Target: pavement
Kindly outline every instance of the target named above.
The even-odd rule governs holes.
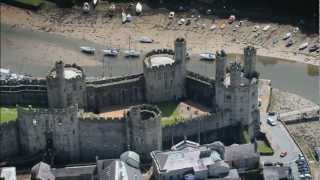
[[[272,156],[261,156],[261,161],[266,162],[281,162],[285,164],[283,165],[288,165],[291,167],[294,178],[298,180],[300,175],[296,164],[295,161],[298,157],[298,154],[302,152],[300,150],[293,140],[284,126],[280,121],[278,121],[276,126],[270,126],[266,121],[267,114],[265,113],[261,113],[261,130],[266,133],[266,135],[274,151],[274,155]],[[281,158],[280,156],[281,152],[285,152],[286,150],[287,154],[285,157]]]

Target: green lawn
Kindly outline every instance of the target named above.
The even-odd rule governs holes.
[[[179,103],[177,102],[166,102],[162,103],[156,104],[158,106],[162,113],[162,118],[161,122],[162,126],[169,126],[176,123],[177,122],[181,120],[182,120],[182,116],[179,111],[178,108]]]
[[[43,3],[43,0],[14,0],[17,2],[29,5],[37,7],[38,6]]]
[[[15,108],[5,108],[1,107],[0,110],[0,123],[9,121],[14,120],[16,120],[17,116],[17,109]]]
[[[258,152],[261,154],[270,154],[270,155],[274,153],[272,148],[266,144],[266,142],[262,140],[258,140],[257,142],[258,148]]]

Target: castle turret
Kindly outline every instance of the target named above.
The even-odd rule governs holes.
[[[47,77],[47,81],[48,87],[47,89],[48,93],[48,100],[49,108],[64,108],[73,105],[77,104],[79,108],[86,108],[86,86],[84,74],[82,68],[74,64],[70,65],[71,64],[65,64],[61,61],[58,62],[56,62],[55,66],[49,73]]]
[[[177,38],[175,41],[174,45],[175,59],[177,61],[184,63],[186,62],[186,54],[187,56],[186,47],[186,40],[182,38]]]
[[[217,51],[216,54],[216,70],[215,74],[216,72],[215,78],[217,83],[223,82],[225,78],[226,74],[227,55],[224,51],[224,50],[219,51],[221,52]]]
[[[244,71],[245,77],[251,78],[254,73],[255,73],[256,69],[256,50],[255,48],[251,46],[246,46],[248,47],[244,48]]]
[[[233,62],[235,63],[231,63],[230,68],[230,85],[233,87],[239,87],[241,83],[241,64],[237,62]]]
[[[220,109],[224,109],[224,92],[225,90],[224,81],[226,77],[226,67],[227,59],[227,55],[223,50],[219,52],[217,50],[216,55],[216,62],[215,79],[216,79],[215,84],[215,98],[213,101],[214,106],[215,104],[215,108],[216,110]]]
[[[156,150],[162,150],[162,136],[161,119],[161,115],[160,111],[156,106],[146,105],[141,105],[139,106],[134,106],[130,108],[127,114],[127,118],[126,119],[128,124],[127,129],[128,127],[127,133],[129,133],[127,137],[128,137],[128,145],[130,149],[138,153],[142,156],[142,160],[148,160],[150,157],[150,152]]]

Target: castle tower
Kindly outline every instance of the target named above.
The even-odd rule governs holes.
[[[213,103],[215,106],[215,110],[222,109],[224,109],[224,94],[225,90],[224,81],[226,77],[226,67],[227,59],[227,55],[223,50],[219,52],[217,51],[216,55],[215,80],[216,78],[215,87],[215,98]]]
[[[230,68],[230,85],[233,87],[239,87],[241,83],[241,67],[240,63],[234,62],[235,63],[231,63]]]
[[[244,71],[245,77],[251,78],[253,74],[256,70],[256,50],[255,48],[251,46],[246,46],[248,47],[244,48]]]
[[[54,79],[48,78],[47,77],[48,87],[48,101],[49,107],[54,108],[61,108],[66,107],[67,103],[66,98],[67,100],[66,93],[64,93],[65,86],[64,71],[64,63],[61,61],[57,61],[59,62],[56,62],[54,67],[55,73],[53,76],[55,76]]]
[[[160,111],[156,106],[146,105],[142,105],[138,106],[134,106],[129,109],[126,119],[128,124],[127,127],[127,139],[129,148],[142,156],[142,160],[149,160],[150,156],[150,152],[156,150],[162,150],[162,130],[160,122],[161,122],[161,115]]]
[[[85,77],[82,68],[74,64],[70,65],[71,64],[65,64],[61,61],[55,63],[55,67],[50,71],[47,77],[47,81],[48,89],[47,87],[48,95],[48,100],[49,108],[64,108],[73,105],[78,104],[78,108],[86,108],[86,88]]]
[[[177,61],[181,62],[185,64],[186,60],[186,53],[187,55],[186,46],[186,40],[182,38],[177,38],[175,41],[174,45],[175,59]]]

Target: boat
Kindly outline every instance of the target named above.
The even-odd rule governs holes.
[[[82,8],[84,13],[89,13],[90,9],[90,6],[88,2],[84,2],[83,7]]]
[[[285,40],[289,39],[292,35],[291,33],[286,33],[284,37],[283,36],[283,40]]]
[[[98,3],[98,0],[93,0],[93,4],[95,7]]]
[[[126,23],[127,20],[127,16],[125,12],[122,12],[122,22],[123,24]]]
[[[131,48],[131,36],[129,36],[129,49],[128,50],[124,50],[123,52],[125,56],[125,57],[129,58],[130,57],[139,57],[140,56],[140,52],[136,50],[132,49]]]
[[[139,38],[138,41],[142,43],[152,43],[153,41],[154,40],[150,38],[145,36],[143,36]]]
[[[293,41],[291,39],[286,43],[286,47],[289,47],[293,45]]]
[[[106,49],[103,49],[102,51],[105,56],[117,56],[119,54],[119,50],[114,48],[110,48]]]
[[[214,53],[209,53],[211,52],[207,53],[200,53],[200,58],[204,60],[215,60],[216,57]]]
[[[264,31],[268,31],[269,30],[271,26],[270,25],[266,25],[262,30]]]
[[[81,48],[80,46],[81,51],[89,54],[94,54],[95,52],[95,48],[86,46],[82,46]]]
[[[137,14],[141,14],[142,10],[142,6],[140,2],[139,1],[136,5],[136,12]]]
[[[308,43],[306,43],[308,42],[304,43],[299,46],[299,50],[302,50],[308,47]]]
[[[214,24],[210,27],[211,32],[212,31],[215,30],[217,26]]]
[[[125,55],[125,57],[139,57],[140,56],[140,52],[132,49],[128,49],[130,50],[124,50],[123,52]]]
[[[314,45],[309,47],[309,52],[313,52],[318,50],[319,49],[319,45],[315,45],[317,44]]]

